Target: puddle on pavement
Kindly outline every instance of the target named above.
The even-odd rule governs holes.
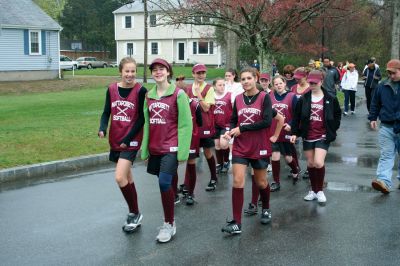
[[[346,155],[342,155],[334,153],[330,152],[332,153],[328,153],[326,158],[326,162],[331,163],[342,163],[348,165],[363,167],[368,168],[376,168],[378,163],[379,158],[379,154],[375,155],[365,154],[358,156]]]
[[[374,192],[374,189],[370,186],[357,185],[345,183],[337,182],[333,182],[329,181],[327,184],[326,188],[327,190],[336,191],[356,192]]]

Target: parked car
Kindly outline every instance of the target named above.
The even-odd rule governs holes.
[[[98,60],[94,57],[81,57],[77,58],[78,65],[78,69],[83,68],[91,69],[92,68],[105,68],[107,67],[107,63],[104,61],[100,61]]]
[[[60,55],[60,68],[63,69],[70,69],[68,70],[76,69],[78,66],[78,62],[71,59],[69,57],[64,55]]]
[[[115,67],[119,67],[119,64],[115,61],[111,61],[113,62],[110,62],[109,66],[114,68]]]

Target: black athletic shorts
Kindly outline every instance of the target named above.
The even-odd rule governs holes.
[[[324,149],[324,150],[328,151],[330,144],[328,143],[324,140],[312,141],[312,142],[304,140],[303,141],[303,151],[312,150],[316,148]]]
[[[148,162],[147,168],[147,172],[150,174],[156,175],[158,176],[160,172],[163,172],[168,174],[175,175],[177,171],[178,166],[177,153],[166,153],[168,154],[160,155],[150,155]]]
[[[215,146],[214,139],[212,138],[201,138],[200,141],[200,147],[207,148],[213,148]]]
[[[122,158],[131,161],[132,165],[136,157],[138,152],[137,150],[129,151],[112,151],[111,149],[109,156],[109,160],[113,162],[117,163],[119,158]]]
[[[222,128],[217,126],[215,128],[215,134],[213,138],[216,139],[220,139],[220,136],[225,134],[226,130],[227,132],[226,128]]]
[[[276,143],[272,143],[272,151],[275,152],[279,152],[283,155],[286,156],[290,156],[294,153],[292,152],[296,149],[295,148],[291,146],[293,146],[293,144],[288,142],[274,142]]]
[[[268,166],[269,162],[269,158],[253,159],[238,157],[232,157],[232,164],[242,164],[247,166],[250,164],[253,169],[266,169]]]

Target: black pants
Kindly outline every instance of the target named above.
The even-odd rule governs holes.
[[[343,90],[344,92],[345,97],[344,102],[344,112],[348,112],[348,106],[350,100],[350,110],[353,111],[355,110],[355,97],[356,91],[350,90]]]
[[[374,88],[369,88],[365,87],[365,92],[367,104],[367,109],[369,113],[370,110],[370,106],[374,91]]]

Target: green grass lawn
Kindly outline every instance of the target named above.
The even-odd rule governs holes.
[[[119,76],[118,68],[98,68],[94,69],[79,69],[74,72],[75,75],[83,75],[106,76]],[[192,71],[191,73],[192,67],[186,67],[176,66],[173,67],[174,77],[179,75],[183,75],[187,78],[192,78]],[[217,77],[224,77],[225,69],[221,68],[208,68],[207,77],[209,79],[213,79]],[[143,67],[138,67],[138,77],[143,77]],[[72,75],[72,71],[64,71],[64,75]],[[150,79],[151,75],[150,70],[147,71],[148,75],[147,75]]]

